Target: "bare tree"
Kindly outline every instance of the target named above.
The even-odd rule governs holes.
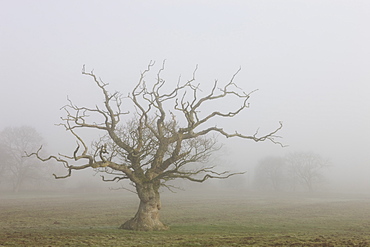
[[[274,143],[278,143],[276,134],[282,127],[281,122],[276,129],[269,133],[259,136],[257,132],[252,135],[245,135],[238,132],[229,133],[221,127],[210,125],[211,120],[218,118],[233,118],[249,106],[250,93],[245,93],[233,82],[238,71],[225,86],[219,88],[217,80],[208,94],[204,94],[200,89],[199,84],[195,84],[195,70],[191,79],[182,83],[180,79],[172,90],[166,90],[165,81],[161,75],[164,69],[164,63],[156,74],[156,79],[152,85],[148,85],[145,79],[155,64],[151,62],[142,73],[138,82],[127,98],[116,92],[112,94],[107,91],[108,84],[104,82],[92,72],[86,72],[84,67],[81,74],[91,77],[103,94],[104,102],[102,106],[96,106],[92,108],[75,106],[69,99],[69,104],[64,107],[66,114],[63,125],[77,140],[77,147],[72,155],[61,155],[44,158],[40,157],[39,151],[29,155],[35,155],[43,161],[53,159],[64,164],[69,172],[64,176],[53,175],[58,179],[70,177],[73,170],[79,170],[90,168],[107,173],[110,177],[101,176],[104,181],[118,181],[126,179],[131,181],[140,200],[138,211],[134,217],[121,225],[121,229],[142,230],[163,230],[169,228],[159,220],[159,211],[161,207],[159,188],[163,186],[168,186],[168,181],[175,179],[184,179],[200,183],[212,178],[224,179],[236,174],[227,171],[223,172],[216,172],[213,166],[206,166],[205,163],[211,154],[220,147],[217,143],[217,136],[223,136],[227,138],[235,137],[252,140],[258,142],[269,140]],[[239,105],[230,111],[224,112],[213,110],[207,112],[204,106],[210,102],[215,109],[217,103],[226,102],[230,97],[239,100]],[[92,129],[102,131],[105,135],[99,138],[89,148],[78,129]],[[131,113],[127,109],[134,109]]]
[[[255,180],[254,184],[261,189],[272,189],[276,191],[280,191],[285,185],[285,181],[287,177],[285,163],[283,158],[279,157],[270,156],[264,158],[258,162],[255,171]]]
[[[2,148],[1,156],[5,158],[1,161],[4,172],[7,178],[12,184],[13,191],[17,193],[25,183],[38,182],[42,176],[42,169],[37,165],[41,162],[36,159],[27,159],[25,156],[25,152],[34,150],[41,145],[42,137],[33,127],[27,126],[23,126],[21,127],[6,127],[0,134],[0,141]]]
[[[308,191],[313,192],[317,184],[323,180],[322,169],[329,166],[329,161],[323,158],[319,155],[311,152],[295,152],[287,155],[285,159],[289,170],[292,176],[291,177],[293,181],[297,181],[305,187],[306,187]]]

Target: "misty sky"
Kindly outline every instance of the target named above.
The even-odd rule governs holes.
[[[78,105],[94,106],[103,99],[92,81],[81,74],[83,64],[110,84],[110,90],[126,93],[133,87],[151,59],[159,64],[166,58],[166,71],[164,75],[175,82],[180,74],[184,79],[190,78],[195,67],[199,66],[197,77],[203,89],[210,88],[215,79],[226,83],[241,66],[236,83],[246,91],[258,90],[251,99],[251,108],[245,111],[242,116],[228,124],[229,129],[252,134],[260,126],[262,133],[276,128],[279,121],[283,121],[282,142],[290,147],[282,148],[270,143],[257,144],[242,140],[227,140],[227,155],[221,158],[234,165],[236,170],[250,168],[261,158],[268,155],[282,155],[294,151],[312,151],[332,160],[332,169],[344,181],[350,182],[355,179],[370,189],[370,99],[370,0],[311,0],[201,1],[20,1],[0,0],[0,76],[1,80],[0,101],[0,127],[28,125],[36,127],[44,136],[50,149],[70,144],[74,148],[75,142],[59,127],[53,126],[64,113],[58,109],[67,103],[67,95]]]

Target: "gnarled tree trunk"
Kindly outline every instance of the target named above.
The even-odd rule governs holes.
[[[159,211],[161,207],[160,196],[159,191],[158,193],[159,188],[159,184],[149,183],[140,185],[136,185],[136,189],[138,193],[140,200],[140,204],[137,212],[135,216],[120,226],[120,229],[134,230],[139,231],[168,230],[166,229],[170,229],[159,220],[160,216]]]

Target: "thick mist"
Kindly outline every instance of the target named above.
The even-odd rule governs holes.
[[[256,91],[250,95],[250,108],[234,119],[221,119],[216,123],[231,132],[235,131],[253,135],[257,130],[262,134],[272,131],[282,120],[284,127],[279,134],[284,147],[269,142],[257,143],[246,140],[219,137],[219,142],[224,144],[224,148],[215,154],[213,161],[222,170],[247,172],[223,181],[208,181],[201,185],[178,181],[175,185],[193,191],[220,189],[225,190],[255,190],[255,170],[259,161],[268,156],[284,157],[292,152],[314,152],[330,161],[330,166],[321,171],[326,180],[322,190],[345,192],[367,192],[370,188],[370,156],[368,141],[370,134],[370,103],[368,96],[370,89],[370,35],[369,31],[370,15],[370,3],[366,1],[259,1],[154,1],[3,1],[0,13],[0,74],[1,78],[0,103],[0,130],[10,126],[31,125],[43,135],[47,152],[72,154],[76,146],[76,140],[58,124],[65,113],[59,109],[68,103],[67,96],[78,106],[94,106],[104,101],[103,96],[91,79],[81,74],[83,65],[108,83],[110,92],[119,91],[125,95],[129,93],[150,61],[155,60],[158,66],[166,59],[166,68],[163,74],[169,89],[175,86],[180,75],[183,80],[190,79],[195,68],[198,64],[197,81],[205,92],[211,88],[216,78],[222,85],[228,82],[236,71],[242,68],[234,81],[247,92]],[[111,185],[103,184],[98,174],[94,177],[94,171],[84,170],[63,182],[56,182],[67,190],[84,189],[106,189],[110,187],[121,187],[116,183]],[[88,138],[99,137],[100,133],[89,133]],[[63,169],[55,168],[58,173],[67,173]],[[155,81],[155,73],[146,79]]]

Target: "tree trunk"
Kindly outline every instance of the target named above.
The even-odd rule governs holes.
[[[13,185],[13,193],[18,193],[20,189],[22,181],[20,177],[18,176],[14,178]]]
[[[159,216],[159,211],[161,207],[160,196],[158,191],[159,187],[159,184],[148,183],[141,185],[136,185],[136,189],[138,193],[140,200],[140,204],[137,212],[135,216],[131,219],[126,222],[119,227],[121,229],[141,231],[168,230],[166,229],[170,229],[160,221]]]

